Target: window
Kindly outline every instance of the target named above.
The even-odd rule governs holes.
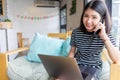
[[[3,15],[3,0],[0,0],[0,15]]]
[[[67,13],[66,15],[67,10],[66,9],[66,5],[62,7],[60,11],[60,31],[61,33],[65,33],[66,31],[67,18]]]
[[[112,0],[112,32],[115,38],[116,42],[118,48],[120,49],[120,34],[119,36],[120,32],[120,0]]]

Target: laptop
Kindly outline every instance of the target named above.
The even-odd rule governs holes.
[[[42,62],[49,76],[57,78],[58,77],[61,75],[64,75],[65,76],[65,80],[83,80],[83,78],[81,74],[80,70],[77,63],[75,59],[67,57],[59,56],[52,56],[48,55],[38,54],[38,55]]]

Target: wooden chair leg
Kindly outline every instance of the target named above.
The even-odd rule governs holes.
[[[7,55],[0,53],[0,80],[9,80],[9,79],[7,75],[7,64],[8,58],[7,60]]]
[[[111,64],[110,75],[110,80],[120,80],[120,65],[116,64]]]

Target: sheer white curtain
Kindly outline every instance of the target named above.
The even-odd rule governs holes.
[[[112,24],[113,26],[112,31],[114,38],[115,36],[116,43],[118,48],[120,49],[120,0],[112,0]]]

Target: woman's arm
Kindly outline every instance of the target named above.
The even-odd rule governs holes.
[[[75,46],[71,46],[71,48],[69,52],[68,57],[72,57],[73,59],[76,49],[76,47]]]
[[[117,64],[120,64],[120,53],[119,49],[118,49],[115,47],[114,46],[111,42],[108,36],[106,34],[106,36],[103,41],[104,41],[106,48],[108,52],[108,54],[113,62]]]
[[[105,45],[108,52],[108,54],[113,62],[117,64],[120,64],[120,51],[111,43],[110,39],[107,34],[105,30],[105,25],[101,23],[98,23],[97,26],[98,29],[100,29],[99,35],[102,40],[103,40]]]

